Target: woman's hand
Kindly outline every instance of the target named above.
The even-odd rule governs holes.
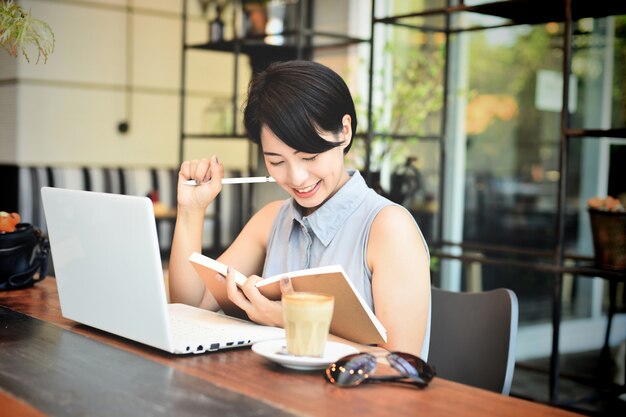
[[[282,305],[280,301],[272,301],[265,297],[255,285],[263,278],[256,275],[249,276],[244,286],[238,288],[234,278],[233,268],[229,268],[226,279],[227,291],[230,300],[246,312],[249,318],[255,322],[260,324],[278,327],[284,327],[282,312]],[[280,280],[280,288],[282,294],[293,292],[290,279],[286,277]]]
[[[221,191],[221,181],[223,177],[223,167],[215,155],[210,160],[206,159],[186,161],[182,163],[179,171],[178,180],[177,196],[179,209],[200,209],[205,210]],[[189,180],[195,180],[198,185],[192,186],[183,183]]]

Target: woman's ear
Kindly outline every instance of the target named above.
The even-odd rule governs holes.
[[[341,138],[345,141],[344,146],[347,146],[350,142],[352,138],[352,134],[351,117],[349,114],[345,114],[342,118],[342,132],[343,138]]]

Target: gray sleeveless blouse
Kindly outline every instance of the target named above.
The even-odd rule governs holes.
[[[263,273],[264,278],[291,271],[337,264],[341,265],[367,304],[375,311],[372,294],[372,274],[367,265],[366,256],[368,241],[372,222],[381,209],[394,203],[378,194],[367,186],[359,172],[349,170],[350,179],[328,200],[309,216],[302,216],[299,206],[292,198],[285,200],[279,211],[273,224],[268,243]],[[427,358],[430,323],[429,317],[428,329],[422,358]]]

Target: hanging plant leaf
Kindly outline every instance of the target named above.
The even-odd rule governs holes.
[[[0,46],[15,58],[20,52],[28,62],[30,62],[29,49],[34,47],[37,51],[37,62],[42,56],[47,63],[48,55],[54,51],[55,41],[54,35],[49,25],[43,21],[32,17],[30,11],[26,12],[22,7],[18,5],[12,0],[7,0],[0,3]]]

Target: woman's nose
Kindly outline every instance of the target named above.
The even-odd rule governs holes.
[[[300,164],[292,164],[289,171],[290,179],[291,184],[296,187],[306,185],[305,183],[309,175],[307,170]]]

